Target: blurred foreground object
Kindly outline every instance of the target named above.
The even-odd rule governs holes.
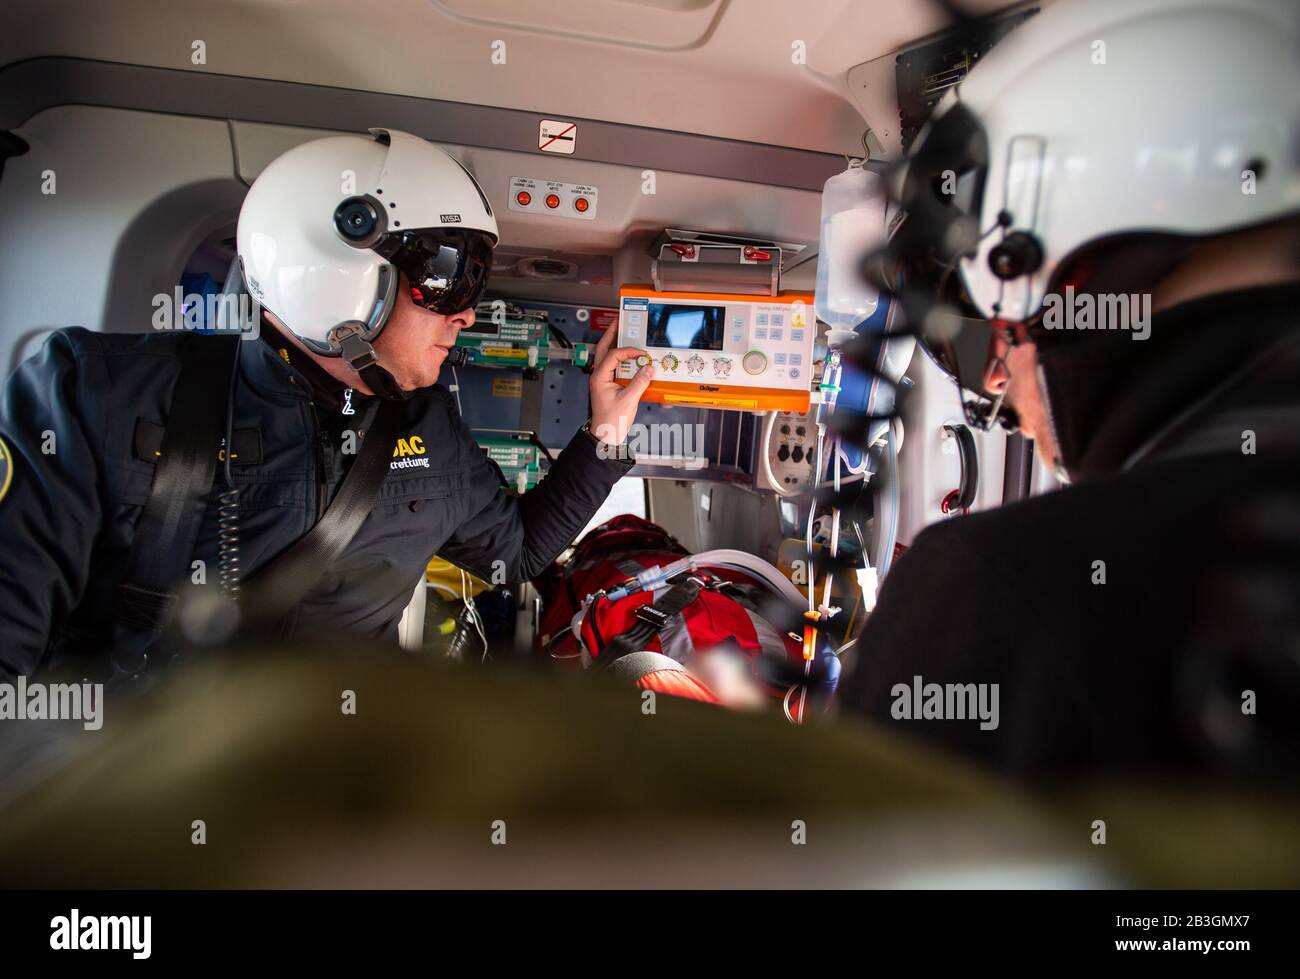
[[[1203,784],[1158,789],[1150,784],[1070,787],[1068,796],[1036,799],[875,727],[827,721],[794,729],[776,717],[733,713],[673,697],[659,697],[648,714],[641,691],[591,679],[545,680],[530,672],[453,670],[378,649],[287,657],[256,649],[241,661],[198,664],[111,714],[86,750],[0,811],[0,883],[7,886],[166,887],[609,887],[1280,886],[1300,880],[1300,798],[1230,795]],[[1089,844],[1097,819],[1108,821],[1109,845]],[[206,844],[192,843],[195,820],[203,820]],[[343,712],[351,690],[356,714]]]

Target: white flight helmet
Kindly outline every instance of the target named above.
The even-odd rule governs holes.
[[[1004,211],[1012,222],[979,242],[976,254],[962,260],[960,270],[971,298],[985,315],[1024,321],[1037,313],[1058,269],[1078,250],[1105,237],[1150,232],[1193,236],[1216,235],[1300,212],[1300,6],[1294,0],[1092,0],[1058,3],[1011,32],[969,76],[956,96],[979,118],[988,140],[988,165],[978,217],[978,230],[986,231]],[[1017,233],[1026,237],[1021,245],[1003,243]]]
[[[240,212],[236,245],[248,293],[312,350],[323,355],[342,356],[365,377],[369,373],[385,394],[396,394],[386,371],[376,376],[377,359],[371,344],[388,320],[401,273],[416,305],[448,315],[474,307],[486,283],[498,231],[487,196],[463,165],[427,141],[397,130],[371,129],[371,136],[345,135],[314,140],[291,149],[269,164],[253,183]]]
[[[958,285],[984,318],[1024,323],[1034,319],[1074,258],[1099,243],[1194,239],[1244,229],[1300,213],[1300,4],[1290,0],[1059,0],[1012,30],[943,98],[915,143],[896,191],[907,214],[891,246],[895,257],[917,271],[912,286]],[[988,333],[966,351],[935,352],[937,359],[981,361]],[[962,386],[979,392],[979,378],[967,369]]]

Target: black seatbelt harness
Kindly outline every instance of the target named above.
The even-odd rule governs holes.
[[[323,516],[306,535],[253,575],[244,591],[248,603],[246,614],[253,625],[265,627],[275,622],[303,599],[342,555],[364,521],[389,470],[394,442],[403,411],[400,401],[380,400],[370,410],[369,417],[364,425],[360,451]]]
[[[112,661],[118,675],[137,676],[147,669],[150,652],[168,627],[176,606],[178,587],[188,572],[217,468],[225,417],[231,357],[237,355],[239,339],[189,337],[181,353],[182,364],[175,387],[150,494],[137,525],[123,580],[119,587]],[[303,599],[344,552],[366,518],[389,469],[393,446],[403,409],[399,401],[378,400],[362,430],[361,449],[325,513],[307,534],[253,576],[257,588],[244,590],[243,632],[272,626]],[[214,344],[222,345],[214,356]]]
[[[113,662],[119,672],[134,676],[147,668],[149,651],[167,627],[176,604],[177,587],[189,569],[207,499],[213,484],[224,427],[224,412],[218,408],[226,403],[231,359],[237,355],[239,337],[204,337],[188,335],[181,350],[181,363],[149,496],[138,523],[117,596]]]

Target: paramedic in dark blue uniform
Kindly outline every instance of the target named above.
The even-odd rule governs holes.
[[[398,619],[434,553],[494,583],[522,581],[539,573],[575,538],[631,464],[621,444],[651,372],[644,371],[625,388],[614,380],[615,366],[641,351],[611,348],[612,330],[598,344],[590,385],[591,419],[572,439],[538,487],[519,498],[504,490],[501,471],[474,442],[449,391],[435,382],[459,331],[471,326],[490,265],[497,230],[486,196],[465,169],[430,143],[396,131],[374,131],[372,138],[342,135],[301,145],[273,162],[254,184],[241,211],[238,238],[244,283],[262,307],[261,336],[235,344],[231,471],[239,492],[239,556],[245,578],[294,545],[323,515],[355,457],[343,446],[379,397],[398,404],[395,454],[367,516],[343,555],[298,605],[285,626],[289,636],[323,632],[395,639]],[[75,328],[58,331],[8,380],[0,420],[0,681],[50,670],[103,679],[111,674],[116,594],[151,487],[185,344],[213,342],[179,331],[108,335]],[[219,563],[219,484],[208,499],[184,588],[215,588]],[[342,173],[356,185],[339,186]]]

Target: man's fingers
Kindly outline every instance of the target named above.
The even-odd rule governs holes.
[[[594,357],[594,361],[598,363],[612,344],[614,337],[617,332],[616,328],[611,326],[606,328],[595,346]]]
[[[639,370],[625,387],[624,397],[631,401],[639,401],[654,378],[654,371],[651,365],[647,365]]]
[[[611,350],[598,362],[595,373],[602,379],[612,379],[615,371],[619,364],[647,353],[643,349],[630,347],[619,347]]]

